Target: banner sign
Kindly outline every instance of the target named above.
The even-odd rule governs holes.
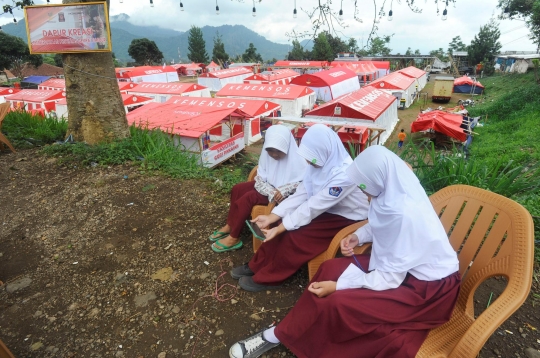
[[[245,147],[244,138],[244,133],[240,132],[234,136],[222,142],[217,144],[202,152],[202,161],[204,166],[211,168],[231,157],[235,154],[241,151]]]
[[[28,6],[24,8],[25,14],[29,48],[31,54],[60,53],[108,52],[112,51],[108,12],[105,1],[62,5]]]

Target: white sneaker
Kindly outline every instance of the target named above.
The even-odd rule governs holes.
[[[244,340],[242,340],[236,343],[230,348],[229,353],[230,358],[255,358],[260,356],[264,353],[273,348],[279,345],[279,343],[272,343],[264,339],[262,331]]]

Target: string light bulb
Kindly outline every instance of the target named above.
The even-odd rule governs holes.
[[[297,10],[296,7],[293,11],[293,18],[297,18]]]
[[[182,1],[180,3],[180,10],[183,11],[184,11],[184,7]]]
[[[442,16],[442,20],[444,21],[447,20],[447,9],[444,9]]]
[[[342,6],[343,0],[341,0],[341,4],[339,12],[339,16],[338,17],[340,21],[343,21],[344,17],[343,16],[343,11]]]
[[[17,21],[14,17],[13,21],[17,26]]]
[[[253,4],[252,15],[254,17],[256,17],[256,13],[255,0],[253,0]]]
[[[150,6],[153,7],[154,7],[154,5],[153,0],[150,0]]]
[[[393,11],[391,8],[388,14],[388,21],[392,21],[393,19]]]
[[[216,15],[219,15],[220,13],[219,7],[217,1],[217,0],[216,1]]]
[[[123,3],[123,0],[119,0],[120,3]]]

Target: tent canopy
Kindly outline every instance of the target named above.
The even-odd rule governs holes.
[[[207,66],[205,67],[210,68],[221,68],[220,66],[213,61],[211,61],[211,63]]]
[[[308,87],[302,86],[280,85],[263,85],[241,84],[226,84],[221,90],[216,93],[216,97],[256,97],[271,98],[288,99],[292,100],[314,93],[313,90]]]
[[[133,124],[152,129],[158,128],[169,133],[192,138],[198,138],[212,128],[231,115],[234,114],[241,117],[246,116],[243,112],[236,108],[214,108],[204,111],[194,106],[188,106],[170,102],[165,103],[150,103],[135,110],[127,114],[128,124]]]
[[[236,68],[232,68],[215,71],[201,74],[199,77],[202,78],[216,78],[220,79],[232,77],[240,75],[249,74],[253,74],[253,71],[248,69],[244,67],[234,67]]]
[[[428,130],[429,129],[439,132],[456,139],[462,142],[466,141],[467,135],[461,127],[463,120],[462,115],[454,114],[436,110],[425,113],[421,114],[416,118],[418,119],[411,124],[411,133]]]
[[[22,82],[24,82],[36,84],[40,84],[50,79],[52,77],[50,76],[29,76],[25,78],[24,78]]]
[[[282,69],[274,71],[266,71],[262,73],[251,76],[244,79],[244,81],[251,81],[255,80],[262,81],[276,81],[289,78],[291,77],[295,77],[299,76],[299,73],[290,69]]]
[[[49,87],[56,88],[60,89],[65,90],[65,79],[53,78],[51,78],[46,81],[41,83],[39,86],[40,87]]]
[[[408,67],[398,71],[400,73],[401,73],[406,76],[413,78],[420,78],[426,74],[426,72],[413,66],[410,66]]]
[[[119,87],[120,91],[125,91],[130,90],[136,87],[137,85],[137,83],[131,82],[118,82]]]
[[[132,95],[133,94],[121,94],[124,106],[128,106],[140,104],[153,101],[152,100],[152,98],[148,97]],[[66,98],[62,98],[56,103],[59,105],[67,105],[67,100]]]
[[[329,63],[325,61],[277,61],[274,65],[273,67],[277,67],[298,68],[321,68],[326,67],[330,64]]]
[[[390,68],[390,62],[388,61],[384,61],[372,60],[374,61],[369,61],[378,69],[384,69],[389,70]]]
[[[484,87],[480,82],[476,81],[465,75],[464,76],[457,78],[454,81],[454,86],[471,85],[476,85],[476,87],[484,88]]]
[[[374,121],[391,105],[395,103],[396,99],[393,95],[387,93],[376,88],[367,86],[355,91],[337,98],[324,104],[319,107],[312,110],[305,115],[308,116],[315,116],[338,117],[357,119],[365,119]],[[336,106],[341,109],[336,110]],[[340,113],[339,115],[335,113]]]
[[[65,92],[57,90],[38,90],[26,89],[11,95],[5,97],[5,100],[16,101],[37,102],[41,102],[54,100],[61,99],[65,97]]]
[[[128,78],[143,76],[148,75],[152,75],[170,72],[176,72],[175,68],[171,66],[138,66],[140,67],[122,68],[116,68],[116,78],[130,79]]]
[[[187,92],[191,92],[206,89],[206,87],[198,84],[186,83],[172,83],[150,82],[140,82],[133,90],[129,89],[127,90],[131,92],[154,94],[171,94],[176,95],[181,94]]]
[[[394,72],[390,74],[376,80],[370,83],[369,86],[376,87],[382,89],[392,89],[405,90],[415,83],[415,79],[404,75],[397,72]]]
[[[185,97],[173,96],[166,102],[166,104],[170,103],[181,106],[188,107],[193,111],[204,113],[210,112],[222,109],[237,109],[241,111],[244,117],[249,118],[254,118],[279,109],[282,106],[265,100],[255,100],[239,98],[213,98],[191,97]]]
[[[8,87],[0,87],[0,96],[8,96],[16,93],[20,91],[21,91],[21,89]]]
[[[324,87],[331,86],[351,78],[356,78],[356,73],[349,69],[345,67],[338,67],[325,70],[311,74],[304,74],[295,78],[291,82],[291,84],[304,86],[317,87]]]

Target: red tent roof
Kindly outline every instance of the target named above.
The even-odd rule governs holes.
[[[0,96],[6,96],[14,94],[20,91],[21,91],[21,89],[5,87],[0,87]]]
[[[143,103],[152,101],[152,98],[148,97],[132,95],[133,94],[121,94],[124,106],[135,105]],[[57,104],[62,105],[67,105],[67,100],[68,99],[64,98],[57,102]]]
[[[173,96],[165,102],[190,108],[190,110],[200,111],[204,113],[226,108],[238,109],[242,111],[245,117],[250,118],[256,117],[268,112],[280,109],[281,105],[264,100],[258,100],[238,98],[217,98],[195,97],[185,97]]]
[[[461,127],[463,119],[462,115],[452,114],[442,111],[437,110],[424,113],[419,115],[416,121],[411,124],[411,133],[432,129],[437,132],[439,132],[464,142],[467,136]]]
[[[245,74],[253,74],[253,71],[244,67],[234,67],[236,68],[232,68],[215,71],[201,74],[199,77],[214,78],[227,78]]]
[[[136,87],[137,85],[137,83],[131,82],[118,82],[119,87],[120,91],[125,91],[130,90]]]
[[[315,92],[308,87],[302,86],[278,85],[269,85],[265,84],[261,85],[255,84],[226,84],[221,90],[216,93],[216,97],[251,97],[268,98],[291,99],[296,99]]]
[[[65,90],[65,79],[53,78],[50,79],[38,85],[38,87],[51,87],[60,89]]]
[[[408,88],[415,83],[415,79],[404,75],[397,72],[394,72],[390,74],[380,78],[370,83],[368,86],[371,86],[382,89],[395,89],[404,90]]]
[[[275,81],[292,77],[296,77],[300,75],[299,73],[293,70],[289,69],[278,69],[280,70],[272,71],[265,73],[255,74],[252,76],[245,78],[244,81],[254,80],[271,81]]]
[[[390,68],[390,62],[388,61],[382,61],[375,60],[371,61],[374,66],[379,69],[385,69],[389,70]]]
[[[273,67],[279,67],[300,68],[321,68],[326,67],[330,64],[329,63],[325,61],[277,61],[274,65]]]
[[[40,102],[56,100],[61,99],[65,97],[65,92],[57,90],[42,90],[30,89],[26,89],[6,97],[5,96],[5,100],[15,101]]]
[[[151,129],[159,128],[163,131],[191,138],[198,138],[207,131],[232,114],[239,116],[246,116],[243,112],[236,108],[213,108],[209,110],[205,110],[192,106],[186,106],[170,102],[165,103],[150,103],[139,108],[127,114],[127,118],[129,125],[134,124]]]
[[[427,73],[426,72],[413,66],[409,66],[409,67],[403,69],[398,71],[398,72],[403,74],[409,77],[414,78],[419,78],[425,75]]]
[[[132,90],[128,89],[129,92],[145,93],[152,94],[181,94],[186,92],[190,92],[200,90],[208,88],[199,84],[185,83],[171,83],[149,82],[141,82]]]
[[[351,78],[356,78],[356,73],[349,69],[344,67],[338,67],[325,70],[311,74],[304,74],[293,79],[292,78],[291,84],[298,85],[314,87],[323,87],[330,86]]]
[[[360,119],[365,119],[375,121],[390,105],[395,104],[396,98],[392,95],[373,87],[366,86],[361,89],[339,97],[320,106],[306,113],[306,116],[314,116],[337,117]],[[338,116],[334,114],[337,106],[341,107],[341,115]]]
[[[454,86],[467,85],[471,85],[475,84],[475,81],[469,77],[465,75],[464,76],[457,78],[454,81]],[[484,87],[480,82],[476,81],[476,86],[481,88],[485,88]]]
[[[349,62],[341,61],[335,61],[330,64],[334,67],[344,67],[348,68],[357,74],[370,74],[378,72],[376,71],[378,70],[372,67],[374,66],[368,66],[365,64],[355,61],[347,61]]]
[[[126,68],[116,68],[116,78],[129,78],[147,75],[159,74],[160,73],[175,72],[176,74],[176,69],[171,66],[138,66],[140,67]]]
[[[210,64],[205,67],[209,68],[220,68],[220,66],[213,61],[212,60]]]

